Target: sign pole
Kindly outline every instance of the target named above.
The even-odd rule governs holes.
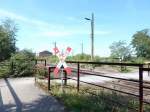
[[[62,67],[61,69],[61,90],[63,93],[63,73],[64,69]]]

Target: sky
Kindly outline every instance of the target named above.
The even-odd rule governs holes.
[[[138,31],[142,30],[146,28],[150,28],[150,0],[0,0],[0,20],[3,20],[8,17],[15,21],[17,25],[18,29],[17,36],[17,41],[16,45],[20,50],[25,49],[31,49],[32,51],[37,53],[41,51],[46,50],[53,51],[54,46],[54,42],[56,42],[59,49],[66,49],[67,46],[70,46],[73,50],[72,55],[78,54],[76,53],[81,53],[81,43],[83,43],[83,49],[84,53],[90,54],[91,50],[90,46],[91,42],[90,35],[91,29],[90,25],[90,21],[85,20],[84,17],[91,18],[91,13],[94,13],[94,50],[95,48],[94,54],[101,56],[109,56],[110,54],[109,46],[115,41],[123,40],[130,44],[133,35]]]

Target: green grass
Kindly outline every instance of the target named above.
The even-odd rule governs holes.
[[[109,93],[101,91],[102,92],[97,93],[97,95],[92,95],[84,91],[77,92],[75,88],[74,89],[70,88],[65,88],[64,91],[60,91],[62,90],[58,87],[60,86],[55,86],[51,89],[52,94],[63,101],[66,106],[72,111],[70,112],[130,112],[127,107],[123,106],[122,107],[119,105],[112,102],[109,102],[111,101],[107,99],[110,99],[116,101],[116,100],[121,103],[126,103],[128,105],[132,105],[132,102],[130,101],[126,101],[130,99],[125,99],[122,95],[122,97],[114,93]],[[84,88],[85,90],[85,87]]]
[[[137,110],[138,110],[138,99],[136,99],[130,96],[121,95],[111,91],[107,91],[103,89],[98,88],[94,88],[91,86],[81,86],[79,92],[77,92],[76,87],[74,87],[66,86],[63,91],[61,89],[59,84],[57,83],[53,84],[55,85],[51,86],[51,90],[50,93],[54,96],[60,101],[64,103],[64,104],[70,112],[135,112],[127,107],[131,107]],[[150,106],[148,105],[146,106],[145,107],[146,112],[150,112]],[[95,95],[89,94],[89,92],[92,93],[97,94]],[[124,104],[123,106],[119,105],[121,104]],[[119,102],[120,104],[119,104],[115,102]],[[45,89],[47,89],[46,87]]]

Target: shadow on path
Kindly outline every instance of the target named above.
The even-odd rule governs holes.
[[[0,112],[2,111],[3,112],[4,112],[4,107],[2,97],[1,92],[1,88],[0,90]]]
[[[63,105],[64,104],[62,104],[55,99],[54,97],[41,93],[37,91],[37,96],[36,96],[32,99],[36,99],[30,102],[26,103],[22,102],[24,101],[21,102],[21,97],[19,100],[19,98],[15,90],[14,91],[15,87],[14,89],[15,86],[12,86],[11,82],[12,81],[8,79],[4,79],[6,84],[7,85],[10,92],[15,102],[15,104],[8,104],[4,105],[2,101],[3,109],[2,111],[0,107],[0,112],[66,112],[66,110]],[[26,97],[30,100],[31,96],[30,97]],[[29,94],[23,94],[26,95],[31,95]],[[33,91],[35,91],[34,88]],[[21,84],[20,86],[22,87]],[[0,100],[1,102],[1,98]]]
[[[66,112],[65,107],[58,103],[58,101],[54,98],[49,96],[41,95],[40,94],[40,98],[36,100],[31,103],[29,103],[24,105],[25,107],[23,111],[24,112]]]
[[[13,88],[9,82],[7,78],[4,79],[12,95],[16,105],[16,112],[22,112],[22,103],[16,93]]]

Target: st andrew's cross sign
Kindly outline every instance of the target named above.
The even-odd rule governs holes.
[[[64,68],[64,69],[69,76],[71,73],[71,68],[67,66],[66,62],[65,61],[66,57],[68,56],[72,49],[69,47],[68,46],[65,52],[66,53],[61,53],[57,47],[56,47],[53,49],[55,53],[59,59],[59,62],[54,70],[54,75],[57,76],[58,74],[60,69],[63,68]]]

